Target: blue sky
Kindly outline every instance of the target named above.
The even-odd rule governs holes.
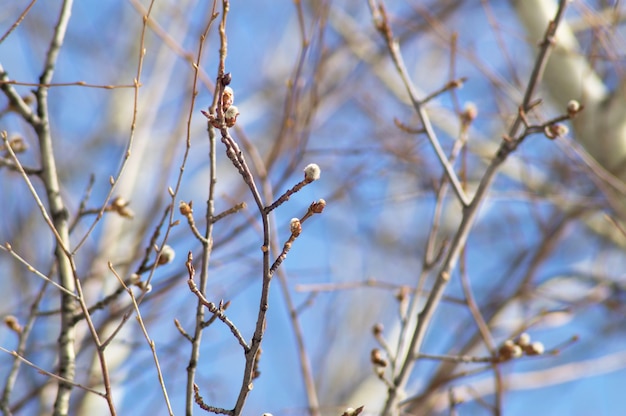
[[[300,78],[302,103],[310,103],[316,90],[323,99],[308,126],[300,118],[288,148],[269,174],[276,195],[301,180],[301,168],[314,161],[322,167],[322,178],[295,195],[274,213],[280,242],[287,238],[289,219],[303,214],[310,202],[324,197],[329,203],[325,212],[309,220],[282,267],[295,303],[301,306],[311,295],[298,289],[305,285],[374,281],[399,285],[414,284],[421,268],[425,241],[435,208],[431,184],[441,172],[425,139],[408,135],[394,127],[394,117],[408,124],[418,123],[404,95],[392,91],[399,83],[372,25],[365,2],[332,2],[331,15],[354,23],[377,49],[376,61],[365,63],[346,47],[338,28],[327,22],[322,38],[314,36]],[[195,54],[210,2],[156,3],[153,17],[171,38],[165,38],[148,29],[133,158],[118,188],[137,215],[133,221],[105,218],[80,251],[79,272],[100,282],[89,286],[94,300],[116,284],[106,269],[106,260],[130,271],[142,254],[160,215],[169,201],[167,186],[175,186],[183,153],[193,71],[180,52]],[[624,256],[620,248],[601,240],[580,221],[572,220],[533,276],[534,298],[522,310],[526,319],[540,313],[542,306],[552,311],[571,307],[573,320],[556,324],[547,320],[528,331],[550,349],[579,334],[582,340],[553,357],[520,360],[502,368],[509,376],[623,352],[624,332],[607,326],[619,320],[619,310],[588,302],[575,284],[581,275],[623,281]],[[227,63],[240,114],[235,138],[266,153],[278,136],[288,83],[298,59],[301,42],[293,1],[232,2],[228,20],[229,53]],[[521,94],[482,7],[467,4],[449,18],[442,32],[411,37],[401,46],[410,72],[420,91],[433,91],[449,79],[449,48],[442,39],[454,29],[460,35],[456,74],[470,79],[456,94],[460,103],[476,102],[480,115],[472,129],[470,150],[498,143]],[[76,212],[92,172],[96,178],[89,206],[97,206],[109,189],[108,178],[117,172],[130,134],[133,89],[98,89],[72,86],[51,88],[51,122],[64,191],[71,212]],[[534,195],[527,183],[505,172],[498,177],[468,243],[466,266],[476,298],[489,310],[488,294],[509,294],[532,263],[549,228],[562,217],[560,208],[545,195]],[[375,344],[368,329],[379,320],[391,328],[397,316],[393,290],[363,287],[354,290],[323,292],[299,315],[318,387],[330,401],[371,374],[367,357]],[[76,2],[53,82],[84,81],[93,85],[131,84],[136,72],[141,18],[129,2]],[[249,210],[216,226],[209,292],[213,301],[232,300],[228,314],[248,339],[254,326],[260,287],[260,234],[256,226],[253,202],[219,146],[218,212],[244,199]],[[195,301],[186,287],[184,261],[190,249],[199,257],[199,247],[179,215],[182,224],[173,228],[169,242],[177,252],[175,261],[154,273],[154,295],[142,305],[142,313],[168,376],[166,383],[176,414],[182,414],[188,348],[172,324],[174,317],[191,329]],[[274,279],[261,365],[262,377],[256,382],[244,414],[299,415],[306,404],[295,343],[284,298]],[[505,394],[505,414],[621,414],[619,387],[626,378],[623,361],[615,360],[620,370],[537,390],[526,390]],[[573,200],[605,202],[583,168],[542,136],[529,138],[514,156],[525,180],[541,175],[563,183],[563,195]],[[23,23],[0,47],[0,62],[14,80],[36,83],[58,5],[38,1]],[[12,196],[1,201],[0,241],[11,241],[40,270],[50,269],[51,238],[38,238],[33,246],[15,242],[20,235],[36,235],[43,225],[19,177],[0,169],[0,192]],[[242,358],[229,331],[217,322],[205,332],[199,377],[205,399],[219,406],[230,407],[239,388]],[[132,321],[119,344],[132,346],[132,357],[114,375],[132,382],[116,398],[121,413],[154,411],[160,404],[149,350]],[[177,200],[193,201],[197,221],[201,221],[208,185],[206,122],[198,111],[211,103],[210,85],[200,84],[190,129],[192,148]],[[466,309],[445,303],[439,310],[423,349],[430,353],[449,353],[457,339],[466,339],[473,324]],[[507,5],[493,2],[501,37],[523,83],[533,62],[522,28]],[[450,150],[456,129],[448,124],[454,101],[443,95],[430,106],[443,147]],[[8,280],[2,290],[21,295],[8,298],[0,313],[26,318],[33,294]],[[389,3],[397,33],[404,34],[420,21],[419,5]],[[44,318],[39,320],[31,358],[51,369],[54,357],[39,347],[57,339]],[[218,38],[214,27],[205,45],[202,68],[210,81],[216,77]],[[16,115],[0,118],[0,129],[22,135],[35,151],[37,137]],[[507,315],[492,335],[497,343],[507,338],[519,320]],[[0,32],[4,32],[22,10],[16,3],[0,14]],[[470,181],[477,181],[486,166],[480,157],[469,155]],[[435,365],[429,362],[419,364],[411,382],[420,387]],[[323,22],[312,19],[309,4],[304,6],[307,32],[313,35]],[[458,222],[458,212],[451,208],[441,238],[449,236]],[[15,335],[5,330],[0,331],[0,346],[15,349]],[[4,253],[0,253],[0,273],[9,275],[15,266]],[[456,298],[463,296],[456,273],[446,294]],[[459,408],[460,413],[483,414],[485,409],[470,403]],[[506,81],[511,89],[495,92],[493,74]],[[36,152],[27,152],[21,162],[37,166]],[[76,229],[75,244],[91,223],[89,218]],[[384,78],[372,68],[379,61],[389,74]],[[560,275],[569,277],[571,283],[550,286]],[[571,295],[567,301],[555,298],[550,290]],[[54,309],[57,301],[52,292],[45,309]],[[344,385],[329,377],[345,372]],[[232,239],[231,232],[239,226],[246,230]],[[545,114],[557,114],[546,99]],[[316,65],[324,65],[321,77],[315,79]],[[17,87],[25,95],[30,87]],[[572,167],[564,175],[562,165]]]

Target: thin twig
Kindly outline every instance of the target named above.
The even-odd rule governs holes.
[[[462,356],[437,355],[421,353],[416,356],[416,358],[421,359],[425,359],[441,361],[445,361],[457,363],[490,363],[494,361],[494,358],[490,356],[488,357]]]
[[[228,216],[238,212],[246,208],[247,206],[246,202],[241,202],[230,208],[212,217],[212,222],[214,223]]]
[[[32,83],[22,82],[6,79],[8,80],[0,80],[0,84],[6,84],[22,86],[35,87],[42,87],[46,88],[59,87],[78,86],[90,88],[103,89],[111,90],[114,89],[135,88],[137,85],[111,85],[91,84],[84,81],[79,81],[60,83]]]
[[[160,365],[154,341],[150,337],[143,321],[136,298],[132,290],[126,286],[124,282],[114,269],[111,263],[108,264],[109,268],[115,276],[120,284],[122,285],[130,297],[136,314],[136,318],[144,336],[151,350],[156,369],[160,387],[170,416],[174,415],[170,402]]]
[[[7,97],[9,101],[8,105],[9,105],[11,109],[21,115],[24,120],[33,126],[41,125],[41,120],[36,112],[33,111],[29,104],[12,86],[9,81],[8,74],[0,63],[0,87]]]
[[[299,191],[311,181],[303,180],[298,183],[288,190],[282,195],[274,202],[270,205],[265,208],[265,212],[268,213],[275,209],[290,199],[290,196]]]
[[[75,264],[72,257],[70,257],[70,261],[72,272],[74,276],[76,289],[78,296],[78,303],[83,313],[91,336],[96,346],[96,353],[102,374],[102,379],[105,390],[105,397],[111,416],[116,416],[116,409],[113,400],[112,390],[110,380],[110,376],[106,359],[97,330],[88,311],[80,280],[78,278]],[[75,321],[70,321],[69,325],[73,328],[75,324]]]
[[[202,245],[202,262],[198,292],[204,296],[206,289],[210,259],[213,247],[212,243],[214,207],[215,189],[217,181],[216,140],[215,130],[207,123],[209,131],[209,168],[210,174],[205,218],[206,222],[204,235],[203,236],[195,226],[191,205],[188,210],[192,211],[186,216],[192,231]],[[185,411],[187,416],[192,416],[194,400],[199,404],[199,394],[193,389],[196,385],[195,378],[200,355],[200,350],[205,313],[205,308],[199,297],[196,306],[195,320],[193,336],[188,336],[192,344],[187,369],[186,396]],[[214,0],[208,20],[200,37],[198,47],[194,69],[193,89],[194,93],[188,119],[185,158],[191,147],[191,121],[194,114],[194,106],[197,90],[197,84],[205,42],[210,30],[218,16],[217,9],[217,0]],[[215,88],[213,100],[217,100],[218,88]],[[180,327],[180,333],[186,334]]]
[[[21,366],[21,360],[17,357],[25,355],[27,341],[34,327],[35,322],[38,316],[37,312],[49,282],[47,281],[43,283],[31,305],[29,312],[28,318],[19,335],[19,339],[15,358],[9,372],[6,377],[5,385],[3,389],[2,396],[0,400],[0,409],[6,416],[11,414],[9,402],[11,394],[15,386],[19,370]]]
[[[4,34],[0,39],[0,45],[12,32],[12,31],[16,29],[26,16],[32,7],[36,2],[38,0],[31,0],[31,1],[18,18]]]
[[[77,388],[84,390],[105,398],[105,394],[101,392],[87,386],[77,383],[72,380],[64,378],[58,375],[48,371],[26,359],[15,351],[11,351],[4,348],[0,346],[0,351],[4,352],[10,355],[36,370],[40,373],[45,375],[58,381],[61,383],[70,385]]]
[[[77,299],[79,299],[77,295],[60,285],[38,270],[27,261],[14,251],[11,245],[6,242],[4,246],[0,244],[0,250],[3,250],[7,252],[25,266],[28,270],[36,275],[45,281],[51,284],[64,293]]]
[[[188,253],[187,267],[189,275],[188,285],[192,293],[196,295],[201,303],[212,313],[218,317],[229,328],[244,350],[247,354],[250,348],[235,325],[224,313],[223,307],[218,307],[212,302],[208,301],[204,295],[199,290],[194,281],[195,269],[193,266],[193,261],[192,252]]]
[[[18,171],[24,180],[35,202],[41,213],[44,220],[54,235],[58,244],[59,244],[64,252],[68,252],[68,248],[65,246],[65,242],[59,233],[46,209],[43,202],[39,196],[27,173],[24,170],[17,156],[9,144],[7,133],[3,130],[0,134],[0,137],[6,146],[6,150],[12,159]]]

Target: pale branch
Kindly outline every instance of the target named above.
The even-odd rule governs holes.
[[[45,58],[43,68],[39,81],[41,85],[35,90],[37,113],[37,118],[33,117],[30,107],[25,108],[23,100],[17,100],[11,95],[13,104],[17,104],[21,114],[36,132],[38,137],[42,172],[41,177],[46,191],[51,218],[48,217],[35,192],[34,196],[46,221],[52,221],[52,229],[56,239],[55,255],[60,285],[71,292],[75,291],[75,277],[71,265],[68,214],[62,195],[53,147],[53,141],[50,128],[48,101],[48,89],[45,85],[51,82],[59,53],[63,43],[71,13],[73,0],[64,0],[61,6],[58,19]],[[53,416],[68,415],[73,380],[75,375],[75,329],[71,322],[77,307],[76,298],[61,292],[61,324],[58,340],[58,351],[59,363],[58,374],[60,380],[54,405]],[[10,87],[3,83],[2,88],[7,91]],[[26,178],[25,172],[20,173]]]

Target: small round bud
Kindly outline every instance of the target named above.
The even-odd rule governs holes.
[[[25,152],[28,148],[28,146],[22,137],[18,136],[9,139],[8,141],[8,145],[15,154],[17,154]],[[6,150],[8,155],[8,151],[6,148],[5,144],[0,144],[0,150]]]
[[[132,219],[134,216],[134,212],[127,206],[131,203],[118,195],[111,201],[109,211],[113,211],[123,217]]]
[[[319,166],[317,164],[313,163],[308,165],[304,168],[304,177],[305,181],[309,183],[319,179],[321,174],[321,170]]]
[[[569,133],[569,129],[566,125],[562,124],[556,124],[555,127],[556,134],[559,136],[564,136],[568,134]]]
[[[523,353],[522,348],[518,345],[517,345],[511,340],[506,340],[499,349],[499,356],[500,360],[504,361],[509,360],[515,358],[521,357]]]
[[[230,105],[224,114],[224,116],[227,127],[232,127],[235,125],[238,115],[240,114],[237,107],[233,105]]]
[[[521,347],[517,345],[514,345],[512,351],[512,355],[511,353],[512,358],[518,358],[522,356],[523,355],[523,351]]]
[[[175,257],[175,253],[174,249],[170,246],[168,245],[164,245],[161,251],[158,261],[158,265],[162,265],[171,263],[174,259]]]
[[[517,341],[517,345],[518,345],[523,348],[529,345],[530,345],[530,339],[531,341],[530,335],[526,333],[521,333],[523,334],[520,334]]]
[[[476,105],[472,102],[467,102],[469,103],[466,103],[463,111],[461,114],[461,121],[465,124],[469,124],[474,120],[475,120],[478,114],[478,110]]]
[[[379,323],[377,323],[373,326],[372,331],[374,335],[375,336],[379,336],[383,334],[384,328],[383,324]]]
[[[222,76],[221,81],[222,85],[227,86],[231,83],[232,79],[232,75],[229,71],[228,73],[226,73]]]
[[[357,416],[361,414],[364,408],[364,406],[359,406],[361,407],[355,408],[349,407],[345,409],[341,416]]]
[[[7,315],[4,319],[4,322],[7,327],[11,330],[18,334],[22,334],[22,328],[18,320],[15,316],[11,315]]]
[[[222,96],[222,107],[224,111],[231,107],[234,101],[234,92],[232,88],[227,86],[224,89]]]
[[[448,82],[447,86],[450,88],[462,88],[464,84],[465,79],[457,79],[449,82]]]
[[[378,367],[386,367],[388,364],[387,360],[383,358],[382,353],[379,349],[372,349],[370,357],[372,364]]]
[[[186,217],[192,214],[193,213],[192,204],[192,202],[188,203],[184,201],[180,201],[179,206],[179,210],[182,215]]]
[[[116,208],[121,208],[125,207],[130,203],[123,198],[119,196],[117,196],[112,200],[111,205]]]
[[[540,342],[536,341],[531,344],[526,350],[527,355],[540,355],[544,353],[545,349],[544,345]]]
[[[140,282],[140,275],[136,273],[134,273],[130,275],[129,280],[131,284],[135,284],[139,282]]]
[[[297,236],[301,233],[302,229],[300,220],[297,218],[292,218],[290,222],[290,230],[292,234],[292,235]]]
[[[311,211],[317,214],[322,213],[326,205],[326,201],[323,199],[318,200],[318,201],[311,204]]]
[[[551,139],[555,139],[557,137],[561,137],[567,135],[569,131],[568,127],[563,124],[558,123],[556,124],[552,124],[545,127],[544,132],[547,138]]]
[[[399,290],[397,292],[395,296],[396,300],[399,300],[397,301],[402,302],[406,300],[408,295],[409,295],[410,289],[408,286],[401,286]]]
[[[570,100],[567,105],[567,111],[570,116],[575,114],[579,112],[581,110],[581,106],[579,102],[576,100]]]

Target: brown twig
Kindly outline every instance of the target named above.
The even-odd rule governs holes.
[[[301,234],[301,224],[313,215],[318,214],[322,212],[326,204],[327,203],[323,200],[312,202],[304,216],[300,219],[293,219],[291,225],[291,234],[287,241],[284,244],[281,253],[279,254],[270,268],[270,273],[272,276],[285,259],[294,241]]]
[[[310,182],[305,181],[307,180],[303,180],[298,183],[288,190],[269,206],[265,207],[265,212],[266,214],[270,212],[289,200],[290,196],[299,191]]]
[[[191,251],[188,254],[188,259],[186,263],[189,275],[188,285],[192,293],[196,295],[198,299],[206,308],[226,325],[231,331],[245,352],[247,353],[250,348],[235,325],[224,313],[223,305],[220,302],[220,307],[216,306],[213,302],[208,301],[204,295],[199,290],[194,280],[195,273],[195,269],[193,265],[193,257]]]
[[[15,351],[10,351],[0,346],[0,351],[4,352],[10,355],[36,370],[40,373],[58,381],[69,385],[89,392],[105,398],[105,394],[99,391],[84,385],[77,383],[72,380],[64,378],[54,373],[50,372],[35,364],[20,355]]]
[[[13,390],[17,381],[18,373],[22,362],[18,357],[23,357],[26,351],[27,343],[38,315],[37,312],[49,282],[45,281],[42,285],[34,299],[30,307],[28,317],[19,334],[19,339],[17,348],[15,352],[13,363],[6,377],[6,381],[2,393],[2,397],[0,400],[0,410],[6,415],[10,415],[11,411],[9,401]]]
[[[12,32],[12,31],[16,29],[26,16],[32,7],[36,2],[38,0],[31,0],[31,1],[20,15],[18,18],[4,34],[0,38],[0,45]]]
[[[247,204],[244,202],[242,202],[212,217],[212,222],[214,223],[228,216],[247,208]]]
[[[0,80],[0,84],[5,84],[23,86],[45,88],[77,86],[100,89],[105,89],[110,90],[114,89],[133,88],[140,87],[142,84],[132,85],[107,85],[91,84],[84,81],[80,81],[61,83],[35,83],[19,82],[19,81],[4,79],[6,80]]]
[[[150,337],[146,328],[136,299],[132,289],[128,288],[121,277],[119,276],[110,263],[109,264],[109,268],[115,276],[120,284],[130,296],[133,307],[136,314],[136,317],[145,339],[149,346],[154,360],[160,387],[164,397],[165,402],[169,415],[173,416],[173,412],[165,384],[154,342]]]
[[[199,387],[194,383],[193,387],[194,399],[195,402],[199,407],[208,412],[217,413],[215,414],[233,415],[235,414],[233,410],[229,410],[208,405],[204,401],[199,391]]]

